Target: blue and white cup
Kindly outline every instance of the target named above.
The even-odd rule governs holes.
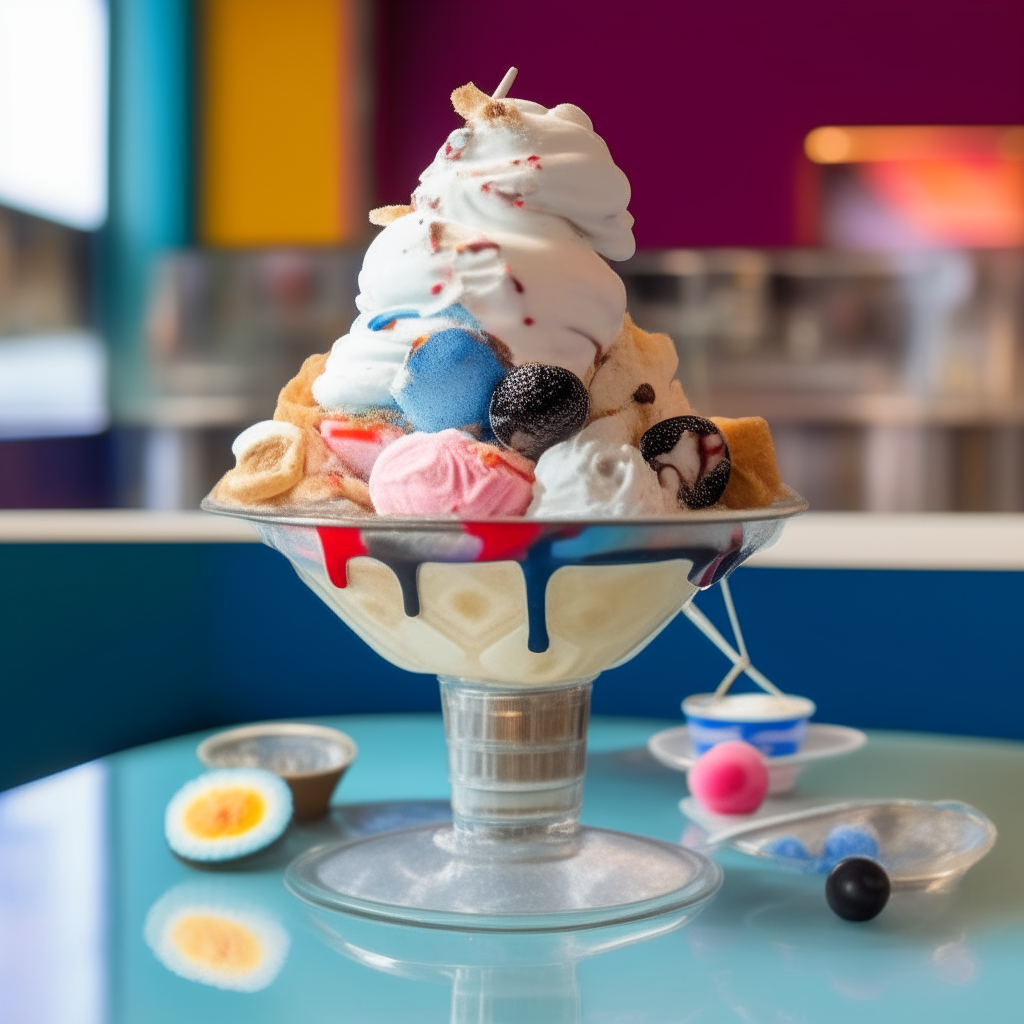
[[[754,746],[766,757],[778,757],[797,753],[806,737],[808,720],[815,712],[816,705],[807,698],[791,695],[776,695],[768,693],[725,694],[717,699],[714,694],[695,694],[681,702],[695,754],[701,755],[718,743],[730,740],[742,740]]]

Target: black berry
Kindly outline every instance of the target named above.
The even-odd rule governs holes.
[[[662,420],[645,432],[640,441],[640,453],[658,474],[663,486],[670,481],[677,486],[677,500],[681,506],[691,509],[700,509],[712,506],[720,499],[728,483],[731,471],[731,464],[728,446],[720,430],[709,420],[691,415]]]
[[[495,388],[490,403],[490,427],[500,442],[535,462],[545,450],[577,433],[585,425],[589,412],[589,399],[585,384],[575,375],[562,367],[533,363],[514,368]]]
[[[870,920],[877,916],[885,906],[890,896],[891,886],[889,877],[883,867],[875,861],[864,857],[849,857],[839,862],[828,875],[825,887],[825,895],[830,908],[840,917],[846,920],[860,922]]]

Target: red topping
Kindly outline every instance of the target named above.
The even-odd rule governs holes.
[[[534,319],[531,317],[524,317],[523,322],[525,325],[529,326],[534,324]]]
[[[515,277],[511,275],[511,279],[517,293],[523,293],[525,289],[522,283]]]
[[[379,434],[374,430],[365,428],[355,428],[331,427],[326,429],[325,436],[332,438],[357,441],[379,442],[380,438]]]
[[[347,563],[351,558],[368,554],[367,548],[363,542],[359,528],[355,527],[316,527],[323,551],[325,565],[331,584],[340,589],[347,587]]]
[[[464,523],[463,528],[466,533],[482,540],[483,546],[475,561],[521,561],[525,559],[532,544],[539,536],[542,528],[540,524],[479,523]]]
[[[439,283],[433,285],[430,290],[431,294],[436,295],[442,291],[443,285]]]
[[[507,192],[494,188],[494,181],[489,181],[481,184],[480,189],[486,194],[491,194],[492,192],[497,195],[504,201],[515,207],[523,207],[524,203],[521,195],[517,193]]]
[[[537,155],[532,155],[527,158],[527,163],[529,163],[533,169],[541,170],[540,161],[540,157]]]
[[[476,253],[490,249],[500,251],[500,246],[496,243],[487,239],[466,243],[459,246],[457,251],[461,253],[465,252]]]

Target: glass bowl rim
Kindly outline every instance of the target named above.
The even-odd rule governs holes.
[[[208,513],[268,524],[311,527],[343,527],[373,530],[418,530],[442,532],[457,532],[466,524],[530,526],[544,527],[554,531],[565,528],[598,527],[632,528],[738,524],[789,519],[807,511],[810,504],[801,496],[792,491],[790,496],[766,506],[748,509],[704,509],[677,516],[644,517],[546,518],[523,516],[504,516],[463,519],[456,517],[406,517],[373,515],[359,516],[333,516],[290,513],[286,510],[274,511],[258,506],[228,505],[215,501],[210,495],[203,499],[199,508]]]

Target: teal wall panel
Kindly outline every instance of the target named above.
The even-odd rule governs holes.
[[[146,419],[149,381],[143,335],[145,306],[155,257],[163,251],[189,245],[193,235],[192,196],[193,13],[191,0],[111,0],[110,149],[110,213],[101,244],[104,329],[112,351],[112,400],[115,420],[135,422]]]

